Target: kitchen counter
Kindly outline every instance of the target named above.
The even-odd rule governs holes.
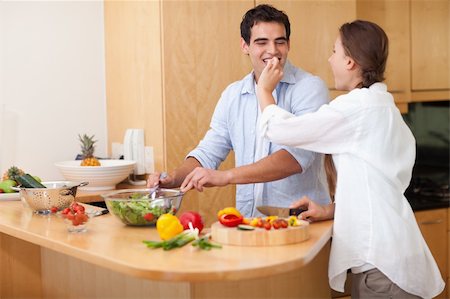
[[[159,240],[155,228],[126,226],[109,214],[91,219],[86,233],[68,233],[62,219],[54,215],[42,216],[34,214],[18,201],[0,202],[0,292],[1,298],[42,297],[48,298],[75,297],[91,298],[98,297],[139,297],[152,293],[151,298],[228,298],[284,298],[294,296],[298,298],[309,298],[329,296],[327,273],[332,221],[310,224],[310,239],[301,243],[286,246],[256,247],[225,246],[221,249],[202,251],[190,245],[169,251],[147,248],[141,240]]]

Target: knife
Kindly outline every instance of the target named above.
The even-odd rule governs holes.
[[[258,211],[267,216],[277,216],[282,217],[297,216],[301,213],[307,210],[308,209],[300,208],[286,208],[270,206],[261,206],[257,207]]]

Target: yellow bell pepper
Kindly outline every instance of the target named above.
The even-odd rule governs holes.
[[[218,212],[217,217],[219,218],[224,214],[229,214],[234,215],[240,217],[242,216],[240,212],[234,207],[228,207],[223,209]]]
[[[162,240],[167,240],[183,232],[183,227],[181,223],[177,217],[171,214],[162,214],[158,219],[156,225],[157,231],[159,235]]]

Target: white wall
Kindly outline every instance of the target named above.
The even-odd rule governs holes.
[[[63,178],[53,163],[60,161],[71,160],[80,152],[78,138],[79,133],[95,134],[97,141],[96,156],[105,157],[107,152],[107,137],[105,83],[104,32],[103,1],[6,1],[0,1],[0,172],[3,173],[10,165],[15,165],[34,175],[40,176],[43,180],[54,180]]]

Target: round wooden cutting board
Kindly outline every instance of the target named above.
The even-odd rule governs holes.
[[[275,229],[267,230],[263,228],[256,228],[253,230],[240,230],[235,227],[233,228],[224,226],[218,222],[213,223],[211,227],[211,236],[212,240],[219,243],[228,245],[251,246],[271,246],[291,244],[298,243],[307,240],[309,237],[309,223],[305,221],[305,225],[285,228],[287,229]]]

